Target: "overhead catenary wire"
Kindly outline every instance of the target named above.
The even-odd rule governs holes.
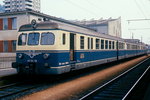
[[[147,19],[147,18],[144,12],[141,7],[136,0],[134,0],[136,5],[137,5],[138,8],[141,12],[145,19]]]
[[[84,8],[84,7],[79,5],[79,4],[73,2],[70,0],[65,1],[67,0],[63,0],[66,2],[67,2],[76,7],[82,9],[82,11],[84,11],[88,13],[99,17],[100,16],[96,13],[86,8]]]
[[[150,28],[133,28],[131,29],[127,29],[130,30],[150,30]]]
[[[146,20],[147,19],[148,19],[141,7],[136,0],[134,0],[135,2],[135,3],[140,11]],[[149,20],[148,23],[150,24]]]

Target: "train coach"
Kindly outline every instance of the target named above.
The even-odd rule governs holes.
[[[16,62],[13,62],[12,65],[13,68],[16,68],[19,74],[60,74],[72,71],[73,70],[83,69],[84,68],[105,63],[107,63],[118,60],[144,54],[146,53],[145,46],[141,44],[137,43],[133,43],[125,42],[124,39],[98,33],[95,31],[88,28],[75,25],[66,24],[62,23],[46,22],[36,23],[35,21],[31,24],[27,24],[20,27],[18,37],[16,49],[17,51],[16,58]]]

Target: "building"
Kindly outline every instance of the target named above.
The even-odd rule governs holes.
[[[125,42],[136,43],[140,43],[140,40],[138,39],[125,39],[124,38]]]
[[[4,0],[4,1],[5,12],[9,12],[24,11],[35,11],[40,12],[40,0]]]
[[[1,4],[0,7],[0,13],[4,12],[4,8]]]
[[[96,31],[100,33],[105,34],[111,35],[117,37],[121,37],[121,17],[120,17],[116,19],[109,18],[109,19],[92,20],[88,20],[76,21],[72,21],[78,24],[85,25],[90,28],[92,28],[96,30]]]
[[[85,27],[85,26],[78,25],[66,20],[59,18],[44,14],[39,12],[33,11],[21,11],[19,12],[14,12],[0,13],[0,52],[15,52],[16,46],[16,41],[18,33],[19,27],[24,24],[29,24],[34,19],[38,22],[45,20],[50,20],[48,21],[54,22],[65,23],[75,25],[82,27],[86,28]]]

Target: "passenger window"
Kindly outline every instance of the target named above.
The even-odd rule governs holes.
[[[110,47],[112,46],[111,41],[109,41],[109,49],[113,49]]]
[[[105,40],[105,49],[108,49],[108,40]]]
[[[91,49],[93,49],[93,38],[91,38]]]
[[[81,36],[80,39],[80,49],[84,49],[84,36]]]
[[[20,36],[18,38],[18,45],[26,45],[27,38],[27,34],[25,33],[24,33],[20,34]]]
[[[54,43],[55,37],[53,33],[49,32],[45,33],[42,33],[41,38],[41,45],[53,45]]]
[[[123,49],[123,43],[119,42],[119,49]]]
[[[115,44],[113,40],[112,45],[112,49],[115,49]]]
[[[104,49],[104,40],[101,40],[101,49]]]
[[[62,37],[62,44],[65,45],[66,43],[66,34],[63,34]]]
[[[100,40],[98,39],[96,39],[96,49],[99,49],[100,47]]]
[[[90,38],[88,38],[88,49],[90,49]]]

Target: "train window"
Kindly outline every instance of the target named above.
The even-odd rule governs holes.
[[[96,39],[96,49],[99,49],[100,47],[100,40],[98,39]]]
[[[66,43],[66,34],[63,34],[62,37],[62,44],[65,45]]]
[[[112,45],[112,49],[115,49],[115,44],[113,40]]]
[[[28,45],[38,45],[39,43],[39,38],[40,34],[38,33],[29,33],[28,38]]]
[[[112,46],[112,42],[110,40],[109,43],[109,49],[113,49],[110,47]]]
[[[84,36],[81,36],[80,39],[80,49],[84,49]]]
[[[91,49],[93,49],[93,38],[91,38]]]
[[[119,42],[119,49],[124,49],[124,43]]]
[[[121,49],[121,43],[120,42],[118,43],[119,49]]]
[[[104,49],[104,40],[101,40],[101,49]]]
[[[128,43],[127,45],[127,49],[130,49],[130,47]]]
[[[26,33],[24,33],[20,34],[20,36],[18,38],[18,45],[26,45],[27,35]]]
[[[105,49],[108,49],[108,40],[105,40]]]
[[[53,33],[49,32],[45,33],[42,33],[41,38],[41,45],[53,45],[54,43],[55,37]]]
[[[123,47],[124,50],[125,48],[125,43],[122,43]]]
[[[90,38],[88,38],[88,49],[90,49]]]

